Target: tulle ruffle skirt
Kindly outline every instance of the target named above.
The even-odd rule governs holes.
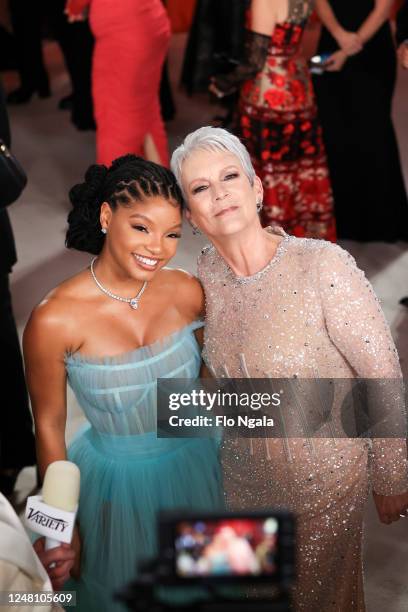
[[[157,552],[157,515],[160,510],[185,509],[192,511],[217,510],[223,506],[217,441],[210,439],[158,439],[155,433],[127,436],[119,436],[99,433],[89,426],[76,437],[69,449],[68,458],[79,466],[81,473],[81,491],[78,517],[82,544],[81,563],[81,579],[64,586],[77,591],[77,610],[89,612],[112,612],[125,609],[122,605],[113,602],[111,595],[136,578],[138,561],[154,557]]]

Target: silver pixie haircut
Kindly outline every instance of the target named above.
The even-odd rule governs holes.
[[[233,154],[238,158],[251,185],[254,183],[255,173],[248,151],[239,139],[234,135],[222,128],[207,126],[200,128],[186,136],[183,143],[178,147],[174,151],[171,158],[171,168],[175,176],[185,198],[186,198],[182,185],[181,177],[182,173],[182,166],[185,160],[193,153],[198,150],[221,151],[225,151]]]

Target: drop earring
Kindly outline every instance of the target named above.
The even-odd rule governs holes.
[[[261,201],[262,202],[257,202],[256,207],[257,212],[260,213],[262,211],[263,207],[263,202]]]
[[[200,235],[201,233],[198,227],[192,224],[191,224],[193,235]]]

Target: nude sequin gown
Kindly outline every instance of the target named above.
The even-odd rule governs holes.
[[[274,231],[283,236],[274,258],[263,270],[250,277],[237,277],[212,246],[204,249],[198,260],[198,273],[206,294],[207,314],[203,357],[215,377],[246,378],[378,378],[399,379],[401,375],[397,353],[390,332],[372,288],[349,254],[338,246],[324,241],[291,237],[279,229]],[[284,439],[225,439],[221,448],[227,506],[232,509],[288,508],[297,515],[297,580],[294,593],[295,609],[310,612],[364,612],[361,544],[363,512],[370,486],[370,473],[374,491],[383,494],[397,494],[408,490],[408,481],[405,439],[369,439],[321,437]]]

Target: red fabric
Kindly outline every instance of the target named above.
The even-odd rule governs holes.
[[[79,18],[83,16],[85,12],[89,7],[91,0],[67,0],[65,7],[65,12],[69,18],[75,17]]]
[[[172,32],[175,33],[181,33],[189,31],[196,6],[196,0],[168,0],[165,2],[171,24]]]
[[[289,23],[277,25],[272,37],[265,66],[255,79],[248,81],[242,86],[238,110],[238,133],[249,150],[256,173],[262,179],[264,190],[264,207],[262,213],[263,225],[279,224],[288,232],[299,237],[322,238],[336,242],[336,230],[333,207],[333,199],[326,157],[309,70],[304,59],[298,56],[298,49],[306,23],[298,24]]]
[[[170,31],[169,21],[161,0],[91,0],[90,22],[95,41],[93,64],[92,84],[97,132],[97,162],[109,165],[114,158],[129,153],[144,156],[144,143],[146,136],[150,134],[159,153],[161,164],[168,165],[169,161],[166,134],[160,111],[159,92],[162,66],[167,53]]]

